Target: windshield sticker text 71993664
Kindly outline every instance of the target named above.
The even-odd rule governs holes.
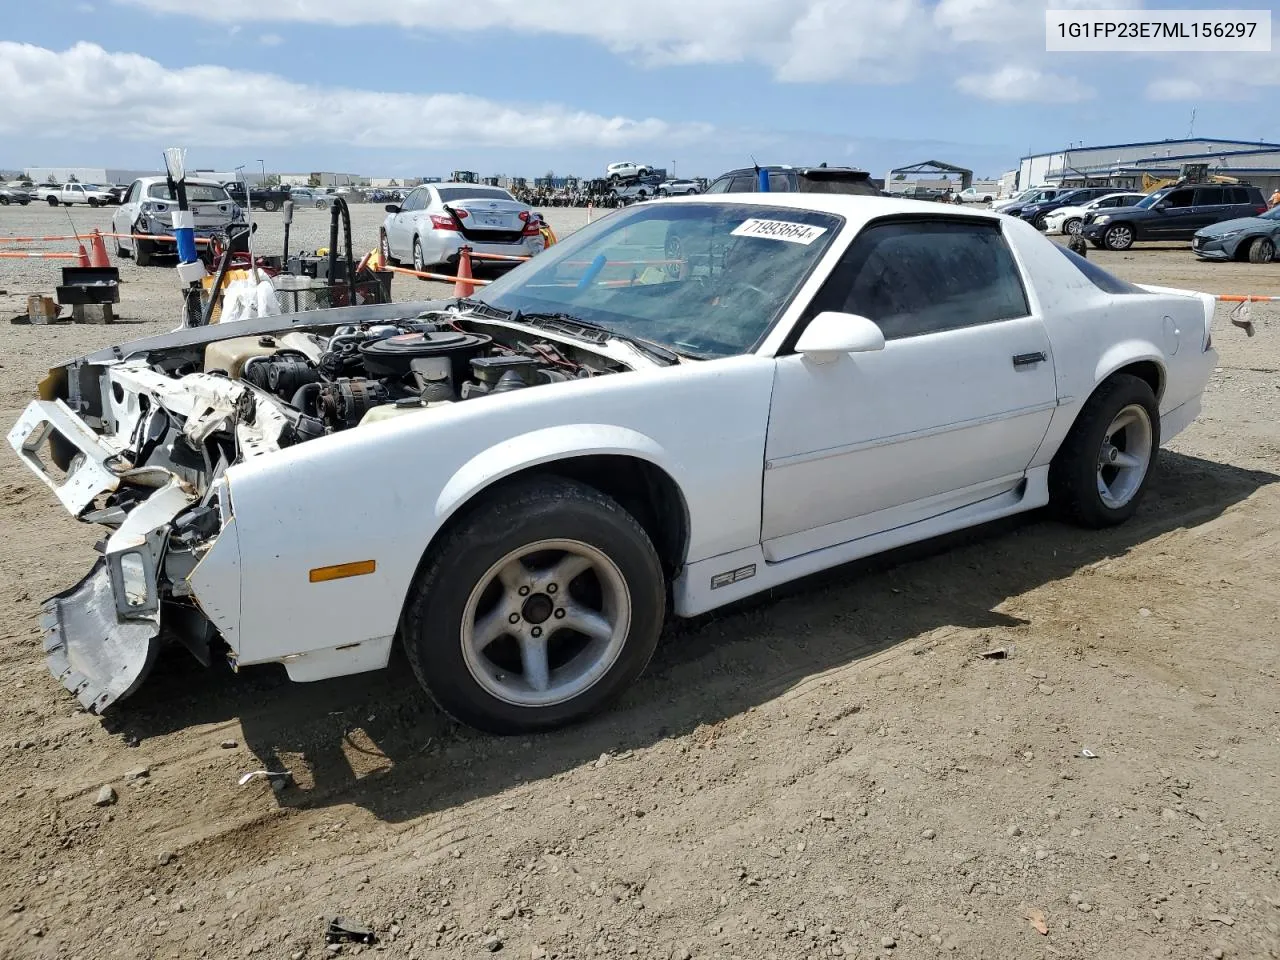
[[[758,237],[808,245],[826,232],[826,228],[801,223],[754,218],[746,220],[730,233],[734,236]]]

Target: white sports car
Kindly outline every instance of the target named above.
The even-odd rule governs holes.
[[[279,662],[299,682],[383,668],[399,642],[420,683],[455,718],[496,733],[547,729],[594,712],[635,680],[654,652],[668,609],[688,617],[852,559],[1048,504],[1087,528],[1122,523],[1139,507],[1161,444],[1193,421],[1214,362],[1211,296],[1126,283],[1047,240],[1028,224],[989,213],[883,198],[787,193],[665,199],[616,212],[571,236],[466,300],[345,308],[176,331],[97,352],[55,368],[10,434],[10,442],[74,516],[110,530],[87,577],[43,606],[50,670],[92,710],[104,710],[140,685],[166,630],[205,659],[221,653],[235,666]]]

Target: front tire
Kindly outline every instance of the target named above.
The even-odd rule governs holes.
[[[1082,220],[1079,218],[1069,218],[1063,225],[1062,229],[1063,233],[1069,236],[1076,236],[1080,234],[1082,229]]]
[[[514,734],[547,730],[584,718],[614,699],[641,674],[655,651],[665,614],[665,584],[660,561],[644,529],[618,503],[590,486],[549,476],[486,498],[454,527],[426,561],[410,593],[401,622],[401,634],[413,673],[438,705],[457,720],[493,734]]]
[[[1249,247],[1248,256],[1249,263],[1262,264],[1269,264],[1275,260],[1276,248],[1274,241],[1266,237],[1261,237],[1254,240]]]
[[[91,208],[95,208],[99,205],[99,201],[95,198],[88,198],[88,204]]]
[[[1104,236],[1104,243],[1107,248],[1114,251],[1123,251],[1131,248],[1134,241],[1133,229],[1125,224],[1114,224],[1107,229]]]
[[[1039,231],[1044,232],[1047,228],[1047,217],[1042,213],[1041,215],[1036,216],[1033,222],[1034,227]]]
[[[1157,402],[1149,383],[1129,374],[1117,374],[1102,383],[1088,399],[1051,464],[1049,480],[1051,504],[1063,519],[1088,528],[1103,528],[1123,523],[1136,511],[1155,467],[1160,441],[1160,423]]]
[[[144,240],[135,240],[135,254],[134,258],[138,267],[148,267],[152,264],[154,255],[154,241]]]
[[[379,242],[381,255],[384,265],[396,265],[398,263],[392,255],[386,230],[381,230]]]

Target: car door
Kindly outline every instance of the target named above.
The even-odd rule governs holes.
[[[1156,204],[1151,216],[1139,224],[1141,239],[1174,239],[1185,233],[1190,237],[1198,227],[1188,227],[1197,221],[1194,208],[1195,188],[1180,188],[1172,191]]]
[[[389,243],[391,244],[392,255],[397,258],[407,258],[412,253],[412,229],[409,225],[413,211],[421,207],[423,188],[414,188],[401,205],[400,212],[392,215],[388,230]]]
[[[879,325],[887,341],[882,351],[846,355],[823,365],[784,349],[777,362],[766,445],[761,537],[767,560],[778,561],[915,522],[1009,491],[1020,483],[1045,434],[1057,400],[1052,351],[1042,318],[1034,308],[998,219],[929,216],[892,217],[868,225],[853,242],[804,316],[828,310],[859,314]],[[803,320],[788,342],[793,344],[803,328]]]
[[[130,186],[121,203],[114,212],[112,218],[112,229],[115,234],[131,234],[138,211],[137,204],[141,189],[141,184],[140,180],[135,180]],[[127,249],[132,249],[133,243],[131,238],[121,238],[117,237],[117,244]]]
[[[1229,219],[1231,215],[1230,189],[1220,186],[1202,186],[1196,188],[1188,224],[1178,235],[1180,239],[1190,239],[1197,229]]]

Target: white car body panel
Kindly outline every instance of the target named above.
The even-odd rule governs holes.
[[[415,187],[402,203],[400,212],[388,213],[383,222],[382,232],[386,235],[390,257],[403,263],[412,263],[415,238],[422,252],[423,266],[427,267],[451,261],[465,243],[475,253],[508,256],[532,256],[544,250],[545,242],[541,235],[507,239],[512,234],[519,234],[525,224],[520,215],[530,216],[533,210],[501,188],[465,183],[440,183]],[[469,235],[456,230],[438,229],[432,221],[433,216],[451,218],[451,209],[467,212],[462,222]],[[478,196],[445,202],[441,198],[440,189],[472,189]]]
[[[672,590],[675,613],[690,616],[840,563],[1047,503],[1049,464],[1091,392],[1114,371],[1133,363],[1153,363],[1160,374],[1159,406],[1165,442],[1192,421],[1217,358],[1207,341],[1215,301],[1206,294],[1156,287],[1120,294],[1104,292],[1067,255],[1023,221],[982,211],[884,198],[789,193],[688,197],[655,203],[777,206],[839,214],[846,222],[755,350],[743,356],[662,365],[617,339],[597,347],[632,370],[459,403],[329,435],[235,462],[216,483],[222,528],[187,580],[192,594],[231,648],[235,664],[282,662],[295,680],[311,680],[384,667],[412,579],[435,536],[477,493],[522,470],[576,456],[617,455],[650,463],[675,481],[687,515],[687,540]],[[1000,224],[1026,290],[1028,316],[889,341],[883,349],[819,362],[788,349],[794,328],[854,237],[870,222],[896,216],[974,218]],[[187,410],[234,407],[240,389],[205,373],[150,386]],[[369,575],[309,583],[309,570],[368,559],[377,563]],[[112,380],[138,384],[162,375],[121,365],[106,368]],[[9,439],[17,449],[30,437],[28,414]],[[127,424],[139,414],[127,402],[111,416]]]

